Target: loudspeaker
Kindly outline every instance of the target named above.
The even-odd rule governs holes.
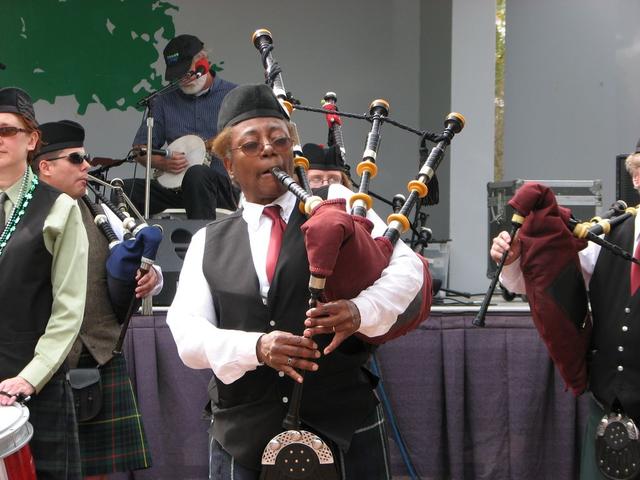
[[[211,220],[154,219],[150,223],[156,224],[161,226],[163,230],[163,239],[157,252],[156,263],[161,266],[164,279],[164,285],[162,291],[157,295],[153,297],[153,306],[169,306],[173,300],[175,295],[180,272],[184,258],[192,237],[196,232],[207,225]]]
[[[622,200],[626,202],[629,207],[637,205],[640,201],[640,196],[633,186],[633,183],[631,177],[627,171],[625,165],[625,161],[629,154],[620,154],[616,156],[616,200]]]

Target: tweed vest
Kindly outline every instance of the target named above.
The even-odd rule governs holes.
[[[87,287],[87,300],[82,325],[78,336],[68,356],[69,367],[76,367],[83,345],[99,365],[103,365],[113,357],[112,352],[120,335],[121,327],[115,315],[109,299],[107,283],[106,261],[109,255],[108,240],[95,224],[93,217],[84,203],[79,202],[83,223],[85,227],[89,243],[88,258]]]
[[[640,421],[640,356],[637,349],[640,344],[640,290],[630,297],[630,262],[612,254],[607,250],[601,249],[589,287],[594,322],[592,336],[589,366],[590,389],[596,397],[607,409],[617,397],[625,410],[636,422]],[[614,229],[607,239],[629,252],[633,252],[634,218],[629,218]]]
[[[0,258],[0,380],[15,376],[33,359],[35,346],[43,334],[50,318],[53,299],[51,279],[52,256],[46,249],[42,232],[46,218],[59,195],[59,191],[41,182],[37,185],[32,199]]]
[[[253,263],[246,223],[240,211],[207,226],[203,264],[203,272],[210,287],[220,328],[267,333],[277,329],[301,335],[309,298],[308,289],[309,269],[300,226],[305,219],[295,208],[284,233],[283,243],[266,304],[262,300],[259,290],[259,283]],[[209,391],[214,418],[212,432],[217,441],[241,464],[249,468],[259,469],[262,451],[272,437],[283,431],[282,422],[286,414],[294,381],[287,377],[280,377],[275,370],[267,366],[260,366],[227,386],[213,376]],[[312,430],[335,442],[341,449],[347,449],[355,429],[359,428],[378,402],[373,392],[376,380],[364,367],[372,347],[352,336],[334,352],[318,361],[319,371],[306,374],[300,412],[304,428]],[[326,334],[313,337],[322,351],[332,338]]]

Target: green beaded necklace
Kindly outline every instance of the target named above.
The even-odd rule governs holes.
[[[37,176],[33,175],[31,182],[28,182],[30,167],[28,167],[23,177],[17,202],[14,206],[10,214],[9,219],[0,236],[0,255],[2,255],[9,240],[15,231],[18,224],[24,215],[31,199],[33,198],[33,193],[38,183],[38,179]]]

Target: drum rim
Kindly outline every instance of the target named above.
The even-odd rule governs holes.
[[[13,407],[19,409],[20,414],[16,421],[11,424],[6,426],[2,426],[5,430],[0,432],[0,459],[6,458],[20,450],[30,441],[33,435],[33,426],[28,422],[29,414],[28,408],[23,405],[18,404],[14,404],[10,406],[0,408],[9,408]]]

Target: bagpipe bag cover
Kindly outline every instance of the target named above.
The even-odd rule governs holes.
[[[314,275],[327,278],[324,294],[327,301],[353,298],[380,278],[383,270],[387,267],[394,247],[386,237],[371,238],[373,225],[370,220],[347,213],[345,209],[346,201],[340,198],[322,201],[313,211],[309,219],[302,225],[310,271]],[[400,315],[393,327],[384,335],[377,337],[368,337],[358,334],[360,338],[370,343],[379,344],[402,335],[415,328],[428,317],[431,304],[431,280],[427,260],[418,255],[423,263],[423,285],[419,295],[405,314]]]
[[[525,183],[508,203],[520,214],[527,217],[518,234],[521,242],[521,267],[534,323],[566,385],[577,396],[587,388],[587,374],[586,355],[590,339],[591,325],[586,288],[580,266],[578,252],[587,246],[587,242],[573,236],[567,225],[571,215],[570,210],[559,206],[551,188],[535,183]]]

